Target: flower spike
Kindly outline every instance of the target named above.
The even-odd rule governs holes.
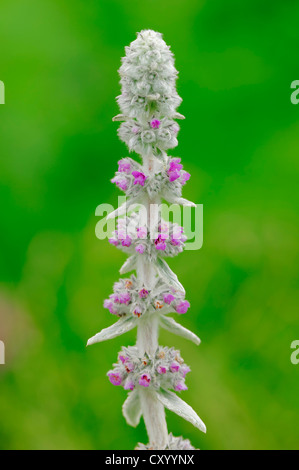
[[[190,304],[185,297],[185,289],[164,259],[175,256],[183,251],[187,239],[180,225],[163,220],[158,210],[161,200],[184,206],[196,206],[193,202],[187,200],[182,197],[183,186],[190,180],[190,173],[184,169],[181,158],[168,155],[167,151],[176,147],[178,143],[177,139],[180,128],[176,121],[185,117],[176,111],[182,100],[176,90],[177,71],[174,65],[174,56],[160,34],[149,29],[139,32],[136,39],[125,49],[126,53],[119,71],[121,79],[121,95],[116,98],[121,112],[112,120],[121,123],[118,132],[119,137],[127,146],[129,151],[136,151],[141,156],[141,163],[127,157],[120,159],[114,176],[110,181],[126,194],[126,202],[108,215],[106,219],[118,218],[116,229],[108,240],[110,244],[127,254],[128,258],[120,269],[121,275],[127,275],[114,284],[113,292],[104,302],[104,308],[118,320],[88,340],[88,345],[114,338],[137,327],[137,342],[135,346],[123,347],[113,368],[107,373],[108,379],[114,386],[123,387],[129,394],[123,405],[123,414],[128,424],[135,427],[143,416],[149,438],[149,445],[138,444],[138,450],[158,449],[183,450],[194,449],[189,441],[168,433],[165,414],[165,408],[174,412],[205,433],[206,427],[195,411],[179,397],[187,388],[186,379],[190,369],[176,349],[158,346],[159,327],[190,340],[198,345],[201,341],[196,335],[175,321],[169,314],[173,313],[182,317],[189,312]],[[146,211],[140,210],[141,204]]]

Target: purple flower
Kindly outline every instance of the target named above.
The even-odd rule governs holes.
[[[183,235],[184,230],[185,229],[181,226],[174,226],[173,233],[175,237],[181,237],[182,233]]]
[[[180,179],[180,172],[177,170],[173,170],[175,171],[168,171],[169,181],[172,182],[178,179],[179,177]]]
[[[159,233],[159,238],[162,240],[167,240],[169,237],[169,233],[161,232],[163,233]]]
[[[187,373],[188,373],[192,370],[186,365],[183,365],[181,368],[181,373],[182,373],[184,378],[186,377]]]
[[[161,365],[157,367],[157,372],[160,374],[166,374],[167,372],[167,368],[165,366]]]
[[[135,386],[133,381],[129,379],[128,379],[125,384],[124,387],[125,390],[133,390]]]
[[[171,294],[165,294],[164,297],[164,302],[169,305],[171,304],[171,302],[175,300],[175,297]]]
[[[135,251],[141,254],[143,254],[145,250],[145,246],[141,244],[138,244],[135,249]]]
[[[136,136],[138,134],[139,130],[139,128],[138,127],[134,127],[133,126],[132,131]]]
[[[118,358],[123,364],[128,361],[129,358],[120,354],[118,357]]]
[[[132,174],[133,175],[135,179],[134,181],[134,185],[139,184],[139,185],[144,186],[145,180],[148,178],[141,172],[137,171],[133,171]]]
[[[110,297],[114,303],[120,303],[120,299],[118,294],[114,293],[115,294],[111,294]]]
[[[158,129],[160,126],[161,122],[158,120],[156,119],[151,121],[150,126],[154,129]]]
[[[117,386],[121,385],[122,381],[122,379],[121,375],[117,372],[113,371],[109,371],[107,374],[111,383],[116,386]]]
[[[118,246],[119,242],[117,239],[113,238],[109,238],[109,240],[108,240],[110,244],[115,245],[113,246]]]
[[[180,368],[180,364],[178,362],[174,361],[170,366],[171,373],[172,372],[178,372]]]
[[[151,378],[149,374],[145,374],[141,375],[141,376],[139,380],[139,385],[146,387],[149,387],[151,380]]]
[[[167,173],[169,177],[169,181],[172,182],[179,178],[180,178],[181,174],[180,171],[183,167],[180,163],[181,159],[179,158],[174,158],[170,160],[170,163],[169,168],[167,172]]]
[[[129,373],[133,371],[134,369],[134,364],[132,363],[126,363],[125,366],[127,372]]]
[[[148,291],[147,290],[143,288],[143,289],[140,290],[138,295],[139,295],[140,298],[147,298],[148,295]]]
[[[187,237],[183,234],[184,230],[183,227],[175,227],[171,238],[171,244],[177,246],[181,246],[179,245],[187,240]]]
[[[183,166],[180,162],[181,162],[181,159],[179,158],[173,158],[170,160],[169,171],[173,171],[177,170],[178,171],[182,170]]]
[[[147,228],[145,227],[138,227],[137,230],[137,238],[144,239],[147,237]]]
[[[111,314],[117,315],[117,311],[115,309],[112,301],[108,299],[104,300],[104,308],[107,308]]]
[[[168,235],[169,231],[169,225],[167,223],[163,222],[158,226],[159,231],[162,233],[167,233]]]
[[[188,389],[188,388],[184,382],[180,381],[176,383],[175,388],[174,386],[175,391],[183,391]]]
[[[118,162],[118,170],[119,172],[123,172],[127,174],[129,174],[131,169],[131,166],[129,162],[124,159],[123,159]]]
[[[190,306],[190,304],[189,302],[185,300],[186,301],[181,301],[175,308],[176,312],[180,314],[185,314]]]
[[[179,246],[181,245],[181,241],[180,238],[176,237],[177,236],[172,235],[170,242],[171,244],[175,246]]]
[[[131,297],[129,293],[127,292],[123,292],[125,293],[121,293],[119,297],[119,301],[121,304],[125,304],[128,305],[130,303],[131,299]]]
[[[162,250],[163,252],[166,248],[166,244],[164,240],[162,239],[160,235],[159,236],[155,241],[155,246],[157,250]]]
[[[126,237],[122,239],[121,240],[122,246],[129,247],[130,247],[130,246],[132,242],[132,240],[127,234]]]
[[[114,177],[111,181],[111,182],[116,184],[121,190],[126,191],[128,186],[127,183],[128,182],[124,179],[122,179],[118,177]]]
[[[183,186],[188,180],[189,180],[191,176],[190,173],[186,172],[183,172],[181,176],[181,181],[180,181]]]

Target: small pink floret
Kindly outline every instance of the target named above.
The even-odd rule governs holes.
[[[158,129],[160,126],[161,122],[158,120],[156,119],[151,121],[150,126],[154,129]]]
[[[130,380],[126,382],[124,386],[124,389],[127,390],[133,390],[135,386],[133,381]]]
[[[171,294],[165,294],[164,297],[164,302],[169,305],[171,304],[171,302],[175,300],[175,297]]]
[[[143,290],[142,288],[139,292],[139,297],[142,298],[147,298],[148,294],[148,291],[147,290],[143,288]]]
[[[109,238],[109,243],[115,246],[118,246],[119,241],[117,239],[113,238]]]
[[[118,372],[110,371],[109,371],[107,375],[108,375],[110,381],[113,385],[117,386],[121,385],[122,381],[122,379],[119,373]]]
[[[147,237],[147,228],[145,227],[138,227],[137,230],[137,238],[143,239]]]
[[[181,301],[176,307],[175,309],[177,313],[181,314],[185,314],[190,306],[190,304],[189,302],[185,300],[186,301]]]
[[[170,366],[171,373],[172,372],[178,372],[180,368],[180,364],[178,362],[174,361]]]
[[[107,308],[108,309],[110,313],[116,315],[117,313],[117,309],[116,311],[113,305],[113,302],[111,300],[107,299],[105,300],[104,301],[104,308]]]
[[[181,184],[183,185],[190,179],[191,175],[191,174],[187,172],[183,172],[183,173],[181,177]]]
[[[183,367],[182,365],[181,372],[182,373],[184,378],[186,377],[187,373],[189,373],[191,370],[188,366],[184,365]]]
[[[134,181],[134,185],[140,184],[138,185],[144,186],[145,182],[145,181],[147,178],[142,172],[134,171],[133,170],[132,175],[133,175],[135,179]]]
[[[159,236],[155,241],[155,248],[158,250],[162,250],[163,252],[166,248],[166,244],[164,240],[163,240],[161,236]]]
[[[157,367],[157,372],[160,374],[166,374],[167,370],[168,369],[164,366],[161,365]]]
[[[131,243],[132,243],[132,239],[127,235],[124,239],[121,240],[122,246],[126,247],[130,247]]]
[[[149,374],[145,374],[141,375],[141,376],[139,380],[139,385],[143,386],[144,387],[149,387],[151,380],[151,376],[150,378]]]
[[[188,389],[188,388],[184,382],[180,381],[175,385],[175,391],[183,391]]]
[[[118,358],[123,364],[127,361],[128,361],[128,357],[121,355],[119,355]]]
[[[140,244],[138,244],[135,249],[135,251],[141,254],[143,254],[145,250],[145,249],[144,245]]]
[[[130,303],[131,299],[131,297],[129,293],[128,292],[124,292],[119,295],[119,301],[121,304],[125,304],[128,305]]]
[[[129,174],[131,169],[131,166],[129,162],[123,159],[118,162],[118,170],[119,172],[123,172],[127,174]]]

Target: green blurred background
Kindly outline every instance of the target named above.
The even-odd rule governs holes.
[[[182,355],[193,370],[187,381],[189,389],[183,396],[198,412],[208,428],[206,436],[175,415],[167,412],[169,430],[188,439],[200,449],[299,449],[299,366],[290,364],[291,342],[299,337],[298,304],[299,226],[298,203],[299,106],[290,104],[290,83],[298,78],[298,2],[294,0],[183,0],[42,0],[0,0],[1,79],[6,85],[6,104],[0,107],[1,276],[0,281],[0,338],[6,343],[6,365],[0,367],[0,448],[11,449],[130,449],[147,439],[143,421],[136,430],[127,426],[120,410],[127,392],[111,385],[105,376],[122,344],[134,344],[135,333],[85,349],[86,339],[115,321],[101,305],[110,292],[125,255],[95,236],[95,207],[102,202],[116,204],[119,193],[109,182],[119,159],[129,154],[117,137],[117,125],[110,120],[118,112],[115,97],[120,91],[117,72],[124,49],[141,29],[150,28],[160,31],[176,55],[176,66],[180,73],[177,89],[184,100],[179,111],[187,116],[179,135],[179,146],[172,155],[182,157],[185,169],[193,174],[183,196],[204,204],[204,248],[186,252],[169,263],[186,288],[192,309],[180,320],[203,339],[199,347],[162,331],[160,344],[181,347]]]

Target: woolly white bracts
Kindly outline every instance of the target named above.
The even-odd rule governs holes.
[[[138,122],[132,120],[122,123],[118,130],[119,138],[126,143],[130,151],[134,150],[137,153],[145,155],[150,155],[153,151],[157,153],[176,147],[178,144],[177,136],[179,129],[178,124],[174,121],[164,118],[160,122],[157,118],[149,122],[140,126]],[[157,127],[153,127],[155,122]]]

